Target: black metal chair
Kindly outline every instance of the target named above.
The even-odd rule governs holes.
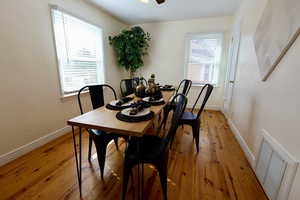
[[[188,125],[192,126],[193,134],[193,139],[195,139],[196,149],[197,147],[197,152],[199,152],[199,142],[200,128],[201,120],[200,118],[206,104],[213,90],[213,86],[210,84],[205,84],[207,85],[203,86],[199,94],[193,107],[191,112],[184,112],[179,122],[180,125]],[[201,106],[197,114],[194,113],[194,111],[198,102],[203,96],[205,97],[203,98]],[[204,95],[204,91],[206,90],[205,95]]]
[[[159,173],[161,183],[163,192],[163,196],[165,200],[167,199],[167,167],[168,163],[169,143],[174,139],[179,122],[180,119],[185,109],[187,102],[187,98],[182,94],[177,94],[173,99],[174,111],[172,119],[172,124],[165,138],[161,138],[157,136],[146,135],[141,138],[130,138],[127,146],[125,152],[124,166],[123,173],[123,180],[122,199],[125,199],[126,194],[127,190],[128,181],[131,171],[132,167],[138,164],[150,163],[156,167]]]
[[[108,143],[112,140],[114,140],[117,150],[118,148],[118,137],[124,137],[114,133],[107,133],[99,130],[93,129],[87,129],[87,130],[89,134],[89,142],[88,157],[89,163],[91,160],[91,154],[92,142],[93,140],[96,147],[97,155],[102,180],[103,180],[103,176],[104,168],[105,164],[106,150]],[[100,107],[104,106],[104,96],[103,89],[106,88],[110,89],[112,91],[114,99],[117,99],[116,93],[114,89],[110,86],[106,84],[103,84],[99,85],[92,85],[86,86],[80,89],[78,93],[78,101],[81,114],[84,114],[81,101],[81,93],[84,91],[89,90],[90,97],[93,109],[96,109]]]
[[[192,81],[190,80],[185,79],[181,81],[178,88],[177,89],[175,93],[175,95],[180,93],[186,96],[187,96],[191,87],[192,83]],[[161,128],[162,124],[164,127],[164,129],[168,118],[169,111],[170,112],[174,107],[170,101],[168,104],[167,103],[163,109],[163,120],[160,126]]]
[[[186,97],[191,87],[192,83],[192,81],[187,79],[185,79],[181,81],[177,89],[175,94],[180,94],[178,93],[183,94],[184,94]]]
[[[135,88],[136,88],[139,82],[139,79],[137,78],[133,78],[131,79],[125,79],[121,80],[120,85],[121,94],[123,97],[131,94],[135,92]]]

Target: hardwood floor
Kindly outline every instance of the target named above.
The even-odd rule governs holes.
[[[177,136],[169,156],[168,181],[168,191],[169,199],[222,200],[230,199],[235,200],[262,200],[267,199],[241,149],[228,126],[224,117],[220,112],[212,111],[205,111],[202,117],[202,125],[200,135],[200,152],[196,154],[196,149],[192,139],[191,128],[187,126],[178,129]],[[71,133],[60,138],[0,168],[0,199],[41,199],[45,200],[66,199],[80,199],[77,181],[75,161]],[[117,152],[113,143],[109,145],[103,183],[100,178],[100,174],[94,147],[94,153],[92,163],[87,162],[87,151],[88,135],[84,133],[83,146],[83,199],[89,200],[96,199],[120,199],[122,176],[123,153],[125,146],[124,140],[119,142],[120,150]],[[144,193],[147,199],[162,199],[161,188],[157,171],[151,165],[145,165],[145,174]],[[130,181],[126,199],[136,199],[136,175],[134,173],[133,182]]]

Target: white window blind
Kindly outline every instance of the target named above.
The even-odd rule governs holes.
[[[216,85],[218,82],[219,68],[221,60],[222,44],[222,34],[199,34],[197,35],[189,35],[187,40],[186,65],[186,78],[192,80],[193,84],[200,85],[208,83]]]
[[[59,67],[60,83],[63,96],[77,91],[85,85],[104,83],[103,53],[102,44],[102,30],[98,27],[90,24],[66,13],[58,8],[53,8],[51,9],[54,33],[55,37],[56,49]]]

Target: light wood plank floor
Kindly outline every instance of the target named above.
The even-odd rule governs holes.
[[[202,125],[200,135],[200,153],[196,154],[196,149],[192,139],[191,129],[187,126],[178,129],[176,139],[170,155],[168,174],[168,194],[170,200],[176,199],[219,200],[262,200],[267,199],[241,149],[228,126],[224,117],[220,112],[212,111],[205,111],[202,117]],[[72,138],[70,133],[0,168],[0,199],[41,199],[45,200],[68,199],[80,199],[78,188]],[[120,199],[122,175],[123,152],[125,147],[124,141],[119,141],[120,150],[117,152],[113,143],[108,146],[107,159],[105,170],[105,182],[101,181],[95,150],[92,163],[87,162],[87,150],[88,136],[84,133],[83,182],[83,199],[89,200],[98,199]],[[144,195],[149,199],[162,199],[161,189],[157,171],[151,165],[145,165],[145,172]],[[129,184],[127,199],[136,199],[137,182],[135,178],[135,174]]]

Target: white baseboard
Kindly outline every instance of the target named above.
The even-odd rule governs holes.
[[[71,127],[67,126],[65,127],[48,134],[33,141],[9,152],[2,155],[0,155],[0,166],[1,166],[10,162],[27,153],[47,143],[71,131]]]
[[[233,122],[229,117],[226,117],[229,125],[235,137],[239,143],[249,162],[252,168],[255,169],[255,157],[254,155],[248,146],[244,139],[241,135],[240,132],[236,126]]]
[[[221,106],[217,105],[206,105],[205,108],[205,110],[210,110],[221,111]],[[187,108],[192,108],[193,106],[193,104],[189,104],[188,103]]]

